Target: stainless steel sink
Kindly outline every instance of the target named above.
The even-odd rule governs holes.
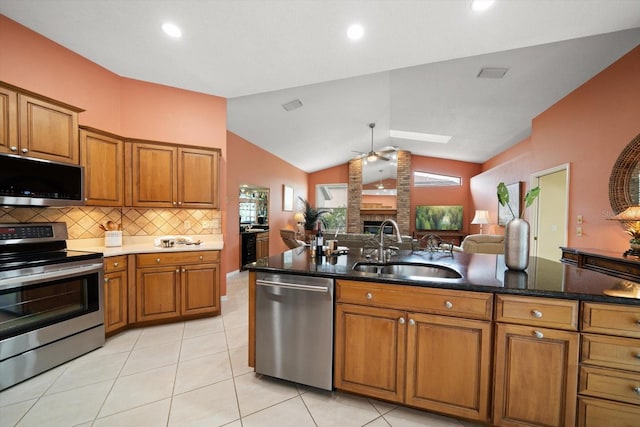
[[[384,263],[384,264],[368,262],[358,262],[352,266],[353,271],[403,277],[415,276],[433,278],[459,279],[463,277],[456,271],[449,267],[433,264],[401,263]]]

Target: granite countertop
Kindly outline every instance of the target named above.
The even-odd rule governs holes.
[[[525,271],[513,271],[506,268],[503,255],[473,254],[454,252],[452,257],[449,253],[440,253],[401,251],[398,256],[394,256],[390,262],[405,262],[442,265],[451,268],[462,275],[462,279],[423,278],[414,276],[408,277],[396,277],[389,275],[353,271],[352,266],[357,262],[368,261],[362,249],[351,249],[348,254],[330,257],[312,258],[307,247],[300,247],[245,265],[247,269],[255,271],[309,275],[333,278],[418,286],[537,296],[640,305],[640,284],[594,271],[578,268],[577,266],[535,257],[530,258],[529,268]]]
[[[223,239],[221,234],[203,235],[189,236],[195,241],[200,240],[201,244],[197,245],[175,244],[172,247],[166,248],[154,245],[154,240],[161,236],[123,236],[123,246],[111,247],[104,247],[104,239],[100,238],[96,239],[80,239],[67,241],[67,247],[71,250],[102,253],[106,257],[131,254],[142,253],[176,252],[191,251],[214,250],[222,250],[224,245]]]

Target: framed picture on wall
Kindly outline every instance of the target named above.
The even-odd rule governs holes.
[[[285,184],[284,186],[283,184],[283,206],[282,210],[285,211],[293,211],[293,187],[289,186]]]
[[[509,194],[509,205],[514,214],[519,217],[521,210],[521,203],[523,182],[516,182],[506,186]],[[509,208],[498,203],[498,225],[503,226],[507,224],[513,217]]]

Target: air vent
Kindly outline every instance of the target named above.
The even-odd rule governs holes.
[[[287,111],[291,111],[295,109],[300,108],[303,106],[302,102],[298,99],[296,99],[281,105]]]
[[[477,76],[479,78],[489,78],[498,79],[503,78],[506,73],[508,70],[508,68],[488,67],[486,67],[481,69]]]

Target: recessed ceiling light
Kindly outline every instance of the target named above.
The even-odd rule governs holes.
[[[423,133],[419,132],[414,132],[394,130],[390,130],[390,137],[395,138],[411,140],[427,142],[447,144],[451,140],[452,136],[432,134]]]
[[[491,6],[494,2],[494,0],[472,0],[471,7],[472,10],[477,12],[481,12],[486,10],[491,7]]]
[[[162,24],[162,28],[165,33],[171,37],[176,38],[180,38],[182,34],[182,33],[181,29],[176,25],[172,23],[167,22]]]
[[[359,24],[352,24],[347,30],[347,37],[351,40],[358,40],[362,38],[364,34],[364,28]]]
[[[302,102],[298,99],[296,99],[281,105],[287,111],[291,111],[295,109],[300,108],[303,106]]]

